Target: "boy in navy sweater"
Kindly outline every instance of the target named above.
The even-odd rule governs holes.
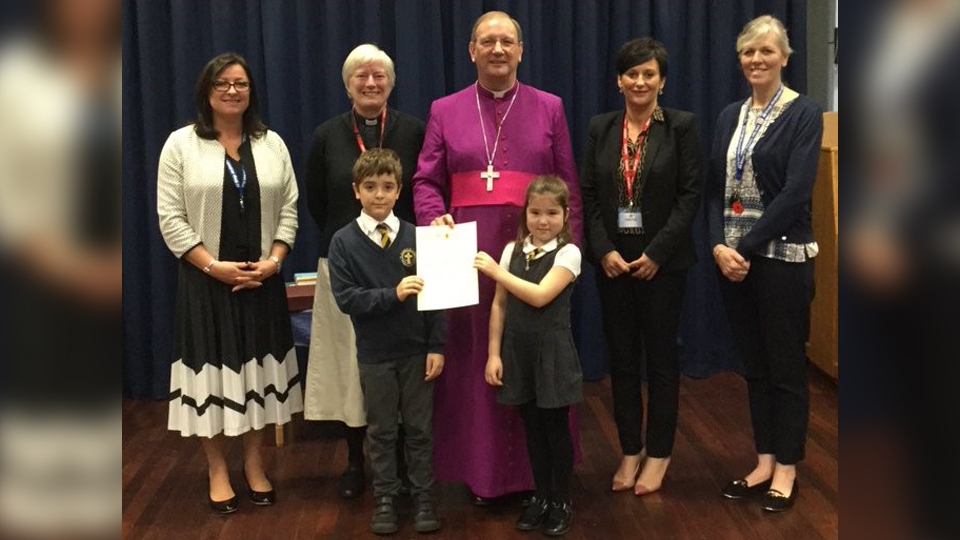
[[[442,526],[436,507],[432,458],[432,439],[433,381],[443,370],[444,321],[443,312],[418,312],[414,296],[422,290],[423,280],[416,275],[415,226],[397,218],[392,210],[400,194],[401,164],[395,152],[389,149],[373,148],[361,154],[353,168],[353,190],[363,209],[358,218],[335,233],[331,241],[329,259],[331,287],[338,307],[350,317],[355,329],[360,378],[368,424],[367,432],[376,506],[369,528],[376,534],[392,534],[399,530],[396,500],[401,484],[397,471],[398,415],[402,415],[408,474],[416,501],[414,529],[419,532],[435,531]]]

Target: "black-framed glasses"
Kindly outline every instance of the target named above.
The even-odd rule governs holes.
[[[221,80],[215,80],[212,85],[215,90],[219,92],[227,92],[231,86],[238,92],[248,92],[250,89],[250,81],[240,81],[232,82]]]

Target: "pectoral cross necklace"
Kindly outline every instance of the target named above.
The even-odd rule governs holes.
[[[486,191],[491,192],[493,189],[493,180],[498,179],[501,173],[494,171],[493,164],[500,138],[502,126],[511,110],[519,92],[519,82],[516,82],[517,88],[505,112],[503,117],[497,125],[497,129],[492,154],[490,151],[488,142],[485,131],[479,96],[479,80],[475,88],[476,101],[481,130],[485,148],[485,156],[488,162],[486,171],[480,173],[480,178],[486,180]]]

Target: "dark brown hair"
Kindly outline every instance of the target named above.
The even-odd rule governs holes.
[[[527,225],[527,211],[530,201],[534,196],[547,195],[553,196],[554,200],[559,204],[564,211],[565,215],[564,223],[557,237],[558,241],[558,247],[572,241],[572,235],[569,222],[569,191],[567,186],[561,178],[555,175],[542,175],[536,177],[531,181],[526,190],[524,206],[520,216],[516,246],[518,250],[530,232]]]
[[[243,112],[243,130],[245,135],[251,138],[260,138],[267,132],[267,127],[260,118],[259,111],[256,85],[250,74],[250,70],[244,58],[236,53],[228,52],[217,55],[209,61],[202,70],[195,88],[195,104],[197,111],[197,120],[194,128],[199,137],[206,139],[216,139],[219,135],[213,124],[213,112],[210,103],[210,94],[214,83],[222,71],[232,65],[240,65],[244,70],[250,83],[248,108]]]
[[[616,66],[618,75],[622,75],[631,68],[638,65],[653,59],[657,62],[661,78],[666,78],[668,69],[668,54],[666,48],[661,42],[649,37],[642,37],[627,42],[622,46],[617,55]]]
[[[355,163],[352,170],[354,185],[360,185],[364,179],[385,174],[393,175],[400,186],[402,184],[402,166],[398,156],[394,150],[387,148],[375,148],[364,151],[360,156]]]

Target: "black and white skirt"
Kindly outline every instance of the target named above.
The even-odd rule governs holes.
[[[291,420],[291,415],[304,410],[298,366],[293,341],[284,283],[280,274],[268,278],[260,288],[233,293],[230,286],[214,279],[185,261],[181,261],[178,289],[175,348],[171,374],[168,428],[187,436],[211,437],[220,434],[234,436],[272,424],[283,425]]]

